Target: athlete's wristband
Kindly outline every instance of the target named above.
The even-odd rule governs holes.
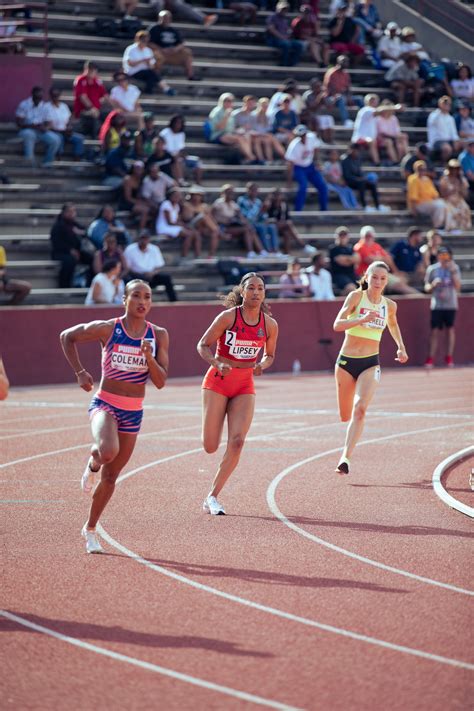
[[[86,369],[83,369],[77,372],[75,372],[76,377],[86,372]]]

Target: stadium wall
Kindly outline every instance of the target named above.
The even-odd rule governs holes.
[[[5,307],[0,310],[0,349],[12,386],[23,386],[72,382],[74,377],[63,355],[59,341],[60,331],[75,324],[96,319],[110,319],[124,312],[118,307],[43,307]],[[274,372],[290,372],[295,359],[300,360],[302,370],[332,370],[344,334],[333,333],[332,324],[342,302],[339,298],[333,302],[303,302],[279,301],[271,302],[272,313],[279,322],[280,332],[279,343]],[[206,368],[196,351],[196,342],[220,310],[217,303],[193,304],[154,305],[149,320],[167,328],[170,334],[170,377],[202,375]],[[421,296],[397,298],[399,322],[410,358],[410,365],[422,365],[426,357],[429,337],[429,298]],[[457,323],[457,339],[455,358],[457,364],[474,363],[474,296],[461,296]],[[97,380],[100,373],[100,349],[98,344],[84,344],[80,350],[82,363]],[[383,366],[394,366],[395,348],[388,332],[382,340],[381,361]]]

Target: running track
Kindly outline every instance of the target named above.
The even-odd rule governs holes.
[[[102,522],[106,556],[86,556],[79,534],[89,504],[78,488],[90,441],[86,412],[89,396],[73,386],[14,389],[0,408],[0,504],[3,516],[3,574],[0,617],[2,668],[0,687],[3,709],[247,709],[258,708],[329,710],[368,709],[432,711],[470,708],[474,692],[472,520],[445,505],[433,492],[430,477],[439,462],[472,443],[472,369],[423,371],[397,368],[384,374],[348,479],[333,473],[346,428],[336,420],[333,378],[323,374],[288,377],[266,375],[259,381],[256,416],[239,467],[221,496],[229,516],[208,517],[199,510],[219,457],[200,450],[200,393],[198,380],[171,381],[161,393],[149,387],[143,435]],[[474,502],[466,480],[474,457],[450,468],[444,483],[450,494],[471,507]]]

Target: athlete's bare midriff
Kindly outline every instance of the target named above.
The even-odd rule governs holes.
[[[227,364],[233,368],[242,369],[247,369],[251,368],[253,369],[256,363],[255,361],[249,362],[248,363],[244,362],[240,362],[222,357],[223,356],[219,356],[215,359],[220,363]]]
[[[115,380],[102,377],[99,388],[114,395],[135,398],[144,398],[145,392],[145,383],[133,383]]]
[[[346,334],[341,350],[344,355],[355,357],[361,357],[373,355],[379,353],[379,342],[372,339],[368,339]]]

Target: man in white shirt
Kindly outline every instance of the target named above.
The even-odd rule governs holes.
[[[462,148],[454,118],[450,113],[452,105],[451,97],[444,95],[438,101],[438,108],[429,114],[427,122],[428,146],[433,151],[440,153],[443,162],[447,162],[451,157],[453,152],[457,155]]]
[[[34,149],[37,140],[46,146],[46,153],[42,165],[44,167],[51,165],[60,149],[62,142],[61,136],[50,129],[51,125],[49,120],[46,102],[43,101],[43,91],[42,87],[37,86],[33,87],[31,96],[20,103],[16,111],[16,122],[20,129],[19,134],[24,144],[24,157],[31,162],[32,166],[35,166]]]
[[[171,177],[166,174],[161,172],[158,163],[152,163],[148,170],[148,174],[144,179],[141,188],[141,197],[149,202],[154,209],[157,210],[166,197],[167,190],[176,183]]]
[[[159,285],[164,285],[169,301],[173,302],[177,300],[171,276],[165,273],[160,273],[160,269],[165,265],[165,261],[159,247],[150,243],[150,233],[146,230],[142,230],[139,235],[138,241],[128,246],[124,252],[124,256],[128,269],[128,280],[139,278],[147,281],[152,289]]]
[[[294,130],[295,137],[290,143],[285,154],[285,158],[287,162],[287,176],[289,181],[292,172],[293,179],[298,183],[298,188],[295,200],[295,211],[301,211],[305,204],[308,185],[308,181],[311,182],[318,192],[319,203],[321,211],[326,211],[328,207],[328,187],[321,174],[314,166],[315,150],[322,144],[314,133],[308,131],[306,125],[300,124]]]
[[[364,98],[364,107],[359,110],[356,116],[351,142],[353,144],[357,144],[366,145],[372,161],[376,165],[380,165],[380,157],[377,145],[377,130],[376,115],[388,110],[399,111],[403,108],[400,104],[387,106],[385,104],[383,108],[379,107],[380,100],[376,94],[367,94]]]
[[[164,81],[160,77],[156,70],[156,61],[152,49],[148,46],[149,40],[149,33],[142,30],[136,33],[134,43],[126,47],[122,60],[123,70],[128,76],[145,82],[145,93],[153,94],[157,84],[163,92],[168,95],[174,95],[176,92]]]
[[[71,118],[71,111],[66,103],[60,101],[61,90],[52,86],[49,93],[50,97],[50,101],[46,103],[47,109],[47,115],[52,130],[61,137],[61,146],[58,153],[62,153],[65,143],[70,142],[72,146],[74,159],[79,161],[83,157],[84,151],[84,135],[73,132]]]
[[[110,101],[113,107],[121,111],[127,119],[130,118],[137,121],[138,129],[140,132],[144,127],[143,112],[139,102],[139,98],[141,94],[140,89],[135,84],[130,84],[128,75],[124,71],[119,71],[114,74],[114,80],[118,83],[111,89],[110,96]]]
[[[381,66],[384,68],[389,69],[400,59],[402,52],[401,43],[399,35],[399,27],[396,22],[389,22],[383,36],[379,39],[377,50],[381,58]]]
[[[323,268],[324,261],[324,257],[321,252],[317,251],[312,258],[312,267],[308,268],[302,275],[302,281],[304,285],[309,287],[313,300],[334,300],[335,297],[333,292],[331,272]]]

